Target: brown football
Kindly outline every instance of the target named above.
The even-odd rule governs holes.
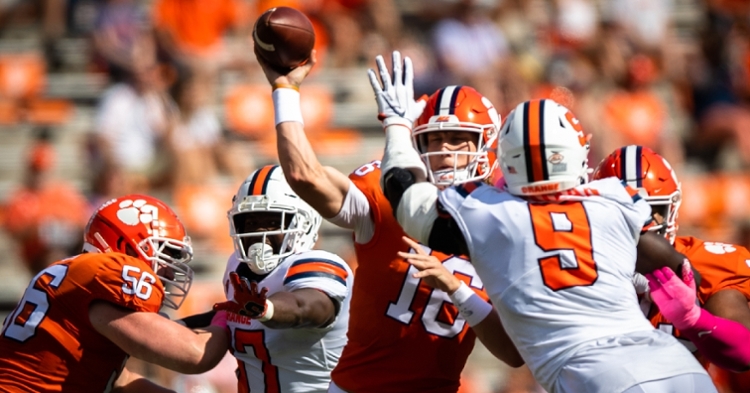
[[[293,8],[287,7],[276,7],[265,11],[256,21],[253,31],[253,36],[256,53],[269,63],[279,69],[290,70],[306,62],[309,58],[315,42],[315,35],[312,24],[308,18],[301,12]]]

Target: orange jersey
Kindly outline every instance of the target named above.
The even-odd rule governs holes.
[[[108,392],[124,366],[127,356],[125,352],[93,328],[89,318],[89,305],[95,300],[103,300],[135,311],[159,312],[165,290],[150,266],[138,259],[119,253],[91,253],[65,259],[49,266],[34,277],[15,310],[6,319],[0,337],[0,392]]]
[[[731,289],[741,292],[750,303],[750,251],[743,247],[736,245],[713,242],[705,242],[694,237],[678,236],[675,240],[674,248],[687,257],[693,266],[701,274],[701,283],[698,289],[698,298],[702,305],[714,294],[722,290]],[[655,327],[673,334],[692,351],[696,351],[695,346],[682,336],[658,310],[656,306],[652,305],[649,311],[649,318]],[[711,373],[716,383],[730,383],[734,379],[742,379],[747,380],[750,373],[734,373],[717,371]],[[698,356],[701,363],[708,368],[708,361]],[[750,392],[750,388],[744,391]],[[717,378],[720,374],[722,378]]]
[[[358,266],[355,276],[350,311],[348,341],[337,366],[332,373],[332,378],[339,387],[352,393],[373,392],[457,392],[460,374],[473,347],[475,336],[444,292],[433,289],[412,275],[418,271],[397,255],[398,251],[409,251],[402,238],[405,234],[393,215],[392,210],[380,187],[379,160],[360,168],[350,175],[351,182],[367,196],[375,229],[372,239],[366,244],[355,243]],[[463,280],[486,300],[487,296],[472,266],[466,258],[447,255],[432,250],[450,271]]]

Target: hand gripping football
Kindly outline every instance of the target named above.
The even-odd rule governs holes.
[[[256,53],[271,65],[280,70],[290,70],[305,63],[309,58],[315,42],[315,35],[312,24],[308,18],[301,12],[293,8],[287,7],[276,7],[265,11],[256,21],[253,31],[253,36]]]

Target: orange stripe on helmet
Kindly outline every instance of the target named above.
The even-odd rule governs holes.
[[[541,100],[531,100],[529,104],[527,119],[529,138],[529,152],[531,156],[532,181],[540,181],[545,180],[544,172],[544,166],[545,164],[542,149],[540,148],[543,144],[542,135],[542,118],[543,114],[541,112]]]
[[[250,195],[263,195],[264,191],[264,185],[267,183],[272,171],[276,166],[272,165],[267,165],[259,170],[257,174],[252,181],[249,187],[250,191]]]

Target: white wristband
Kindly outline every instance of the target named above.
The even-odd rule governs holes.
[[[294,89],[288,88],[278,88],[273,91],[272,96],[274,106],[275,126],[283,122],[298,122],[304,124],[301,111],[300,98],[300,93]]]
[[[493,306],[481,298],[470,288],[462,281],[459,289],[449,296],[454,305],[457,307],[462,317],[473,327],[483,321],[492,310]]]
[[[256,319],[261,322],[265,322],[271,320],[273,316],[274,312],[274,307],[273,303],[269,300],[267,298],[266,303],[266,309],[264,313],[258,318]]]

